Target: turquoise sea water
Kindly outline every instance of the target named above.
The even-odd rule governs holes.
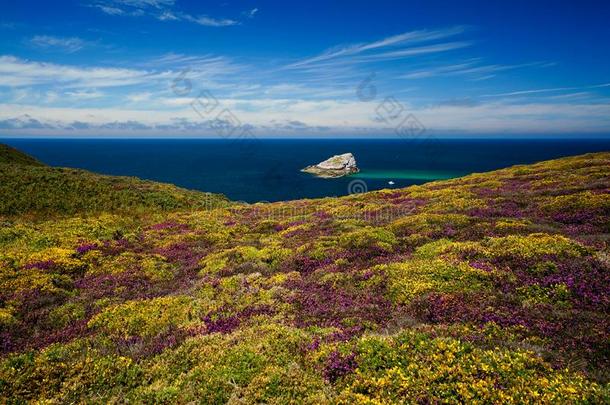
[[[450,171],[430,170],[426,171],[422,170],[365,170],[350,177],[371,180],[386,180],[390,181],[399,180],[424,181],[447,179],[458,177],[468,173],[460,171]]]
[[[183,187],[226,194],[230,199],[250,202],[346,195],[351,191],[359,191],[402,187],[520,164],[595,151],[610,151],[610,140],[563,140],[557,139],[535,140],[441,140],[416,142],[403,139],[277,140],[263,139],[245,143],[228,140],[142,139],[87,139],[0,139],[4,143],[14,146],[50,165],[81,168],[105,174],[136,176],[147,179],[173,183]],[[300,172],[301,168],[321,161],[333,155],[347,152],[354,153],[361,172],[353,176],[336,179],[322,179]],[[351,182],[358,182],[357,187]]]

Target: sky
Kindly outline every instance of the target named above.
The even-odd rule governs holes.
[[[610,136],[610,1],[419,1],[298,1],[76,0],[56,1],[0,0],[0,136],[133,137],[418,137],[430,134],[441,136]]]

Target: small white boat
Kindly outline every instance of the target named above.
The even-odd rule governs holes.
[[[390,185],[394,185],[395,184],[394,181],[388,181],[389,186]]]

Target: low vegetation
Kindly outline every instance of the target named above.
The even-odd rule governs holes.
[[[124,213],[146,213],[150,211],[167,211],[187,208],[204,209],[228,204],[225,196],[182,189],[173,185],[146,181],[131,177],[105,176],[78,169],[60,168],[49,167],[14,149],[0,143],[0,215],[13,215],[28,214],[36,216],[63,216],[120,211]]]
[[[0,402],[97,403],[371,403],[607,403],[610,399],[610,153],[599,153],[555,160],[397,190],[386,190],[337,198],[235,206],[218,197],[161,184],[27,164],[5,159],[0,168]]]

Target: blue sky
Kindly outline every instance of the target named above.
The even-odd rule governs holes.
[[[420,136],[421,127],[433,134],[452,136],[547,135],[605,136],[610,133],[610,1],[363,1],[311,2],[261,1],[112,0],[24,1],[3,3],[0,18],[0,134],[12,136],[237,136],[248,133],[257,136]]]

